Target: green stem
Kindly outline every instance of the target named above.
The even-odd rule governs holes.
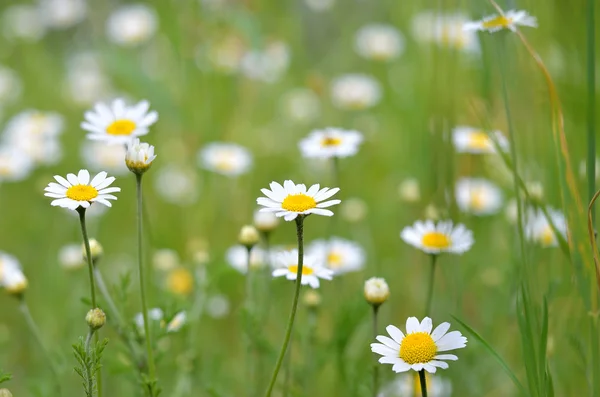
[[[427,397],[427,390],[426,379],[425,370],[423,369],[419,371],[419,376],[421,388],[421,393],[422,397]]]
[[[86,254],[90,284],[91,295],[92,309],[97,308],[96,300],[93,261],[91,254],[91,250],[88,237],[86,225],[85,216],[86,209],[80,206],[76,209],[79,214],[82,236],[84,243]]]
[[[587,170],[588,196],[590,201],[595,193],[595,180],[596,176],[595,169],[596,146],[595,131],[595,93],[596,87],[595,64],[595,15],[594,4],[596,0],[587,0],[587,91],[588,95],[587,140]],[[595,211],[592,209],[592,215],[594,221],[595,219]]]
[[[373,304],[372,306],[373,310],[372,322],[373,340],[378,336],[378,313],[380,305],[378,304]],[[373,368],[373,391],[372,396],[377,397],[379,388],[379,365],[376,361]]]
[[[42,335],[35,321],[32,316],[28,306],[24,299],[22,295],[19,298],[19,308],[22,313],[29,328],[31,332],[34,336],[41,348],[43,353],[47,359],[49,368],[53,375],[56,385],[57,390],[60,396],[60,384],[58,372],[56,365],[50,354],[43,341]]]
[[[95,279],[99,289],[100,293],[103,297],[111,311],[111,313],[114,317],[117,323],[119,332],[123,330],[125,326],[125,323],[109,292],[105,283],[104,282],[103,277],[99,270],[94,266],[94,273]]]
[[[303,227],[304,215],[298,215],[296,222],[298,246],[298,265],[296,277],[296,284],[294,297],[289,318],[283,343],[265,396],[270,397],[277,379],[278,374],[286,354],[292,331],[297,309],[301,284],[303,264]]]
[[[434,286],[436,265],[438,254],[431,254],[431,260],[430,275],[428,285],[428,290],[426,303],[426,307],[425,316],[431,316]]]
[[[247,365],[247,389],[250,396],[254,395],[255,391],[252,384],[255,378],[256,366],[254,362],[253,351],[253,347],[251,335],[252,330],[251,329],[252,322],[251,318],[252,304],[252,277],[251,260],[252,246],[247,246],[247,261],[245,293],[246,321],[246,331]]]
[[[136,174],[137,209],[138,259],[139,278],[141,295],[142,313],[144,322],[145,342],[146,348],[150,382],[152,382],[150,393],[152,397],[154,394],[154,382],[156,379],[156,372],[152,347],[147,305],[146,298],[146,289],[145,272],[143,264],[143,256],[142,235],[143,231],[142,218],[143,205],[142,196],[142,174]]]
[[[85,369],[87,373],[87,378],[88,384],[87,389],[93,392],[94,375],[93,370],[88,365],[84,365]],[[91,356],[90,347],[92,337],[95,333],[93,329],[90,328],[86,337],[85,344],[85,351],[88,357],[90,357]]]

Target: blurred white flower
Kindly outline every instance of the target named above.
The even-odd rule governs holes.
[[[485,215],[491,215],[500,211],[503,203],[503,196],[500,188],[493,183],[485,179],[479,178],[460,178],[455,185],[455,195],[457,205],[461,211],[480,216]]]
[[[322,264],[327,268],[333,271],[335,275],[358,271],[364,267],[366,257],[364,249],[358,243],[337,237],[332,237],[327,240],[316,240],[307,245],[306,250],[306,254],[314,258],[316,262]]]
[[[130,47],[138,45],[150,39],[155,33],[158,27],[158,18],[155,10],[146,4],[139,3],[137,4],[130,4],[122,6],[113,12],[108,18],[106,22],[106,32],[109,40],[119,45]]]
[[[85,264],[81,248],[81,244],[74,243],[63,246],[59,251],[58,254],[58,259],[59,263],[64,269],[71,270],[75,270],[83,267]]]
[[[198,153],[198,161],[200,166],[205,169],[224,175],[232,177],[238,176],[247,172],[252,166],[253,161],[251,153],[244,147],[236,144],[223,142],[213,142],[205,145]]]
[[[516,32],[518,26],[537,27],[537,22],[536,18],[530,15],[526,11],[520,10],[510,10],[500,15],[496,14],[483,18],[481,21],[467,22],[463,25],[463,29],[467,31],[487,31],[491,33],[501,30],[506,29]]]
[[[11,69],[5,67],[0,64],[0,106],[7,103],[11,102],[19,98],[21,94],[22,88],[21,80],[16,72]]]
[[[528,210],[525,216],[525,234],[528,239],[537,243],[544,247],[553,247],[558,246],[558,239],[550,224],[541,210],[528,209]],[[560,211],[550,208],[546,208],[552,222],[561,235],[566,238],[567,234],[567,222],[564,214]]]
[[[174,250],[170,249],[158,249],[153,255],[153,267],[158,270],[163,271],[169,271],[174,269],[180,266],[180,261],[178,253]]]
[[[149,325],[152,322],[161,322],[164,316],[164,312],[159,308],[152,308],[148,310]],[[133,320],[138,329],[139,333],[144,335],[144,320],[143,313],[140,312],[135,315]]]
[[[386,384],[382,387],[378,397],[413,397],[421,395],[421,391],[419,375],[416,371],[411,373],[403,374],[399,376],[394,380]],[[450,380],[443,378],[439,376],[426,373],[426,380],[428,396],[433,397],[450,397],[452,392],[452,385]]]
[[[87,4],[85,0],[39,0],[39,6],[43,21],[47,27],[57,29],[67,29],[83,21],[87,14]]]
[[[241,245],[235,245],[228,249],[225,254],[226,260],[231,267],[243,274],[247,273],[248,249]],[[254,247],[251,252],[250,257],[250,266],[252,270],[263,268],[267,263],[267,259],[265,251],[259,247]]]
[[[182,311],[177,313],[167,325],[166,329],[167,333],[170,333],[179,331],[187,322],[187,315],[185,311]]]
[[[517,203],[516,199],[512,198],[507,203],[505,207],[504,213],[507,220],[510,224],[516,224],[518,217],[518,210]]]
[[[315,12],[322,12],[330,10],[335,4],[335,0],[304,0],[305,3],[309,9]]]
[[[198,54],[201,58],[197,58],[198,66],[202,68],[201,60],[203,60],[204,51],[206,51],[206,58],[214,70],[222,73],[231,74],[236,73],[239,69],[245,53],[245,45],[241,38],[234,34],[225,34],[216,41],[209,44],[207,48],[203,47],[198,47]]]
[[[106,100],[111,94],[112,90],[109,79],[106,75],[100,62],[98,54],[90,51],[85,51],[73,55],[69,57],[67,63],[66,90],[71,99],[77,104],[91,105],[98,101]]]
[[[0,26],[2,27],[4,35],[10,39],[21,39],[29,41],[38,41],[45,35],[46,29],[42,19],[43,17],[40,11],[36,6],[32,5],[16,4],[18,5],[12,5],[4,10],[2,17]]]
[[[97,172],[104,170],[114,175],[123,175],[129,172],[125,164],[125,158],[126,150],[123,145],[111,145],[103,142],[86,140],[82,143],[81,150],[81,159],[89,170]]]
[[[154,186],[155,190],[162,199],[170,203],[184,206],[192,204],[198,199],[199,193],[199,189],[196,172],[191,169],[174,164],[170,164],[158,169],[156,173]]]
[[[296,88],[286,93],[281,101],[282,110],[287,117],[293,121],[303,124],[306,124],[315,121],[319,116],[321,112],[321,106],[319,98],[313,90],[302,88]]]
[[[287,69],[290,61],[290,51],[286,43],[275,41],[267,44],[265,50],[252,50],[245,53],[241,60],[241,73],[250,79],[271,83],[277,81],[284,73]]]
[[[274,230],[278,226],[280,221],[278,217],[276,217],[274,213],[270,212],[261,212],[259,208],[254,212],[253,219],[253,223],[257,230],[264,233],[270,232]]]
[[[368,208],[366,202],[359,198],[353,197],[355,198],[349,198],[345,200],[341,203],[340,210],[340,216],[347,221],[353,223],[362,221],[367,216]]]
[[[326,128],[319,130],[314,130],[305,138],[299,142],[299,147],[302,153],[303,157],[310,158],[320,158],[324,159],[336,157],[340,158],[352,156],[358,152],[359,146],[363,142],[363,137],[360,132],[353,130],[346,130],[339,128]]]
[[[355,41],[355,48],[358,54],[364,58],[379,61],[387,61],[399,57],[404,50],[404,38],[400,32],[394,27],[390,25],[380,24],[370,24],[359,29],[356,34]]]
[[[8,181],[11,182],[17,182],[25,179],[30,175],[34,168],[34,164],[32,160],[29,156],[17,149],[7,146],[0,146],[0,182]]]
[[[222,318],[228,315],[230,310],[230,304],[228,298],[224,295],[219,294],[208,297],[206,309],[209,316],[216,319]]]
[[[347,74],[333,80],[331,84],[331,93],[333,105],[338,108],[346,110],[361,110],[373,107],[378,104],[381,98],[381,87],[378,81],[371,76],[360,74]]]
[[[431,43],[436,44],[442,47],[454,49],[468,53],[479,53],[480,49],[478,38],[475,32],[463,30],[463,25],[468,21],[468,17],[464,14],[459,12],[451,13],[442,13],[434,11],[424,11],[414,16],[412,23],[412,33],[416,40],[423,43]]]
[[[452,138],[455,149],[458,153],[470,153],[477,154],[496,153],[496,147],[493,141],[500,147],[502,151],[507,151],[509,148],[509,143],[506,137],[499,131],[494,131],[489,134],[480,129],[466,126],[457,126],[452,131]]]
[[[308,285],[314,289],[319,288],[320,284],[319,279],[332,280],[334,272],[326,268],[319,262],[317,258],[307,255],[303,256],[303,264],[300,281],[302,285]],[[286,252],[279,253],[276,260],[277,266],[272,272],[273,277],[280,277],[284,276],[289,280],[296,280],[298,269],[298,250],[294,249]]]
[[[408,178],[403,180],[398,187],[398,193],[403,202],[414,203],[419,201],[421,197],[420,187],[418,179],[414,178]]]
[[[21,294],[28,287],[28,281],[23,272],[20,263],[14,256],[1,252],[0,253],[0,288],[4,288],[9,294]]]

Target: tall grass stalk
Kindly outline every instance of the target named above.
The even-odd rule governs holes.
[[[431,254],[431,259],[430,274],[428,284],[426,303],[425,316],[431,316],[433,297],[435,277],[435,273],[438,254]]]

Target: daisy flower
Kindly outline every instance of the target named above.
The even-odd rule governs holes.
[[[24,275],[19,262],[14,256],[0,252],[0,288],[4,288],[9,294],[20,294],[27,288],[28,284],[27,278]]]
[[[108,187],[116,179],[113,177],[107,177],[107,172],[99,172],[90,182],[90,175],[87,170],[83,169],[76,175],[71,173],[66,175],[66,179],[58,175],[53,176],[59,184],[52,182],[44,189],[47,192],[43,195],[56,199],[51,202],[51,206],[58,206],[72,210],[75,210],[80,207],[87,208],[93,203],[97,202],[110,207],[112,206],[109,200],[116,200],[117,198],[109,193],[120,192],[121,189],[117,187]]]
[[[308,285],[314,289],[319,288],[320,284],[319,279],[332,280],[333,276],[333,271],[327,269],[320,265],[316,258],[305,255],[302,268],[301,283],[303,285]],[[289,280],[296,280],[298,269],[298,250],[294,249],[289,251],[281,252],[277,257],[277,261],[278,267],[273,271],[272,276],[277,277],[285,276]]]
[[[198,153],[198,162],[202,168],[227,176],[235,177],[245,173],[252,167],[253,159],[251,153],[245,148],[237,144],[221,142],[213,142],[204,146]]]
[[[58,261],[60,265],[64,268],[68,270],[75,270],[81,268],[85,265],[84,258],[80,244],[68,244],[64,246],[59,250],[58,255]]]
[[[333,80],[331,84],[331,93],[333,105],[344,110],[361,110],[373,107],[381,100],[381,87],[379,82],[370,76],[362,74],[347,74]]]
[[[463,30],[463,26],[469,20],[466,14],[458,12],[443,13],[438,11],[427,10],[415,15],[412,21],[412,34],[418,42],[429,44],[430,43],[435,44],[440,47],[452,49],[471,54],[475,54],[480,52],[480,46],[476,32]]]
[[[114,11],[109,17],[106,22],[106,33],[110,41],[118,45],[132,47],[140,44],[151,38],[157,30],[158,26],[158,18],[155,10],[147,5],[140,3],[138,4],[130,4],[122,6]]]
[[[337,188],[326,188],[321,189],[319,184],[312,185],[308,190],[304,184],[295,184],[290,180],[286,180],[283,185],[273,181],[270,185],[271,190],[262,188],[261,191],[266,197],[257,198],[257,204],[265,207],[259,211],[266,212],[275,212],[276,217],[284,217],[284,221],[291,221],[297,218],[298,215],[307,215],[314,214],[328,216],[332,216],[333,212],[324,208],[339,204],[342,200],[332,200],[321,202],[336,194],[341,189]]]
[[[227,263],[242,274],[246,274],[248,265],[248,249],[240,244],[232,247],[227,250],[225,255]],[[252,270],[263,268],[265,266],[267,258],[264,250],[259,247],[255,247],[251,250],[250,257],[250,266]]]
[[[148,310],[148,317],[151,322],[159,322],[159,323],[163,321],[164,313],[162,309],[158,308],[152,308]],[[139,312],[134,316],[133,320],[137,328],[139,333],[143,335],[144,333],[144,318],[143,313]]]
[[[166,328],[167,333],[177,332],[178,331],[186,324],[187,320],[187,315],[185,311],[182,311],[177,313],[167,325]]]
[[[306,250],[307,254],[316,258],[328,268],[333,271],[336,275],[360,270],[364,267],[365,257],[364,249],[360,245],[355,242],[336,237],[333,237],[328,240],[316,240],[307,246]]]
[[[553,247],[558,246],[558,239],[546,217],[540,209],[536,210],[530,209],[526,215],[526,220],[524,228],[526,237],[530,240],[538,243],[543,247]],[[563,213],[554,209],[548,207],[548,213],[555,227],[562,235],[566,237],[568,231],[566,218]]]
[[[489,134],[480,129],[467,126],[458,126],[453,129],[452,134],[452,138],[455,149],[458,153],[487,154],[496,152],[496,148],[493,141],[495,141],[503,152],[508,150],[508,140],[500,131],[494,131]]]
[[[359,145],[363,142],[363,137],[360,132],[352,130],[346,130],[338,128],[328,128],[321,130],[314,130],[305,138],[299,142],[299,147],[304,157],[309,158],[319,158],[326,159],[334,157],[341,158],[355,155],[358,151]]]
[[[406,322],[406,335],[395,326],[389,325],[386,329],[391,338],[382,335],[375,337],[380,343],[371,343],[372,352],[382,355],[378,362],[385,364],[393,364],[392,370],[397,373],[404,372],[411,370],[418,371],[424,370],[430,373],[435,373],[438,368],[447,369],[449,364],[443,360],[457,361],[458,357],[452,354],[437,354],[439,353],[466,347],[467,339],[458,331],[447,332],[450,327],[449,323],[445,322],[436,327],[432,333],[432,320],[427,316],[421,322],[415,317],[409,317]]]
[[[400,237],[407,243],[429,254],[438,254],[446,252],[457,254],[461,254],[469,250],[474,242],[473,236],[471,231],[461,224],[454,226],[451,220],[441,221],[436,224],[430,220],[426,221],[418,221],[412,226],[405,227],[402,231]]]
[[[140,143],[140,140],[137,138],[128,144],[125,159],[126,166],[134,173],[138,174],[142,174],[149,169],[156,156],[154,153],[154,146],[150,145],[147,143]]]
[[[386,61],[400,56],[404,49],[404,38],[400,32],[394,27],[390,25],[380,24],[370,24],[359,29],[356,34],[355,41],[355,48],[357,53],[363,58],[380,61]]]
[[[517,26],[537,27],[537,22],[536,18],[530,15],[526,11],[520,10],[511,10],[499,15],[492,15],[484,18],[480,21],[468,22],[464,24],[463,29],[466,31],[487,31],[491,33],[504,29],[508,29],[514,32],[517,30]]]
[[[484,215],[491,215],[496,213],[501,209],[503,202],[503,198],[501,190],[494,184],[486,179],[478,178],[462,178],[456,182],[455,188],[456,202],[461,211],[474,214],[479,216]]]
[[[147,112],[150,105],[148,101],[141,101],[133,106],[127,106],[123,99],[115,99],[110,106],[103,103],[97,103],[94,107],[93,111],[87,111],[84,115],[85,121],[81,123],[81,128],[89,132],[88,139],[104,141],[108,143],[121,144],[128,144],[133,138],[148,134],[150,126],[158,120],[158,113],[155,111]]]
[[[114,175],[123,175],[129,172],[127,167],[124,161],[127,150],[125,146],[121,145],[108,145],[103,142],[86,140],[82,144],[80,154],[81,159],[91,171],[107,171]]]

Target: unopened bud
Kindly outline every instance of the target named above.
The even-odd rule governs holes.
[[[380,305],[385,302],[388,298],[390,293],[389,288],[386,282],[383,278],[378,278],[374,277],[369,279],[365,282],[364,289],[364,294],[367,301],[368,302],[373,305]]]
[[[318,292],[313,290],[308,290],[303,296],[303,304],[310,308],[316,308],[321,305],[321,300],[322,302],[321,296]]]
[[[275,216],[273,212],[262,212],[258,209],[254,214],[253,222],[254,220],[254,225],[260,232],[267,233],[272,231],[278,226],[279,222],[279,218]]]
[[[89,311],[86,316],[86,321],[88,325],[92,330],[96,330],[101,328],[105,324],[106,320],[106,315],[100,308],[96,308]]]
[[[258,231],[254,226],[243,226],[238,236],[239,243],[249,248],[252,247],[258,243],[260,238]]]
[[[154,153],[154,146],[150,145],[147,143],[141,143],[139,139],[136,139],[128,145],[125,159],[126,165],[133,173],[140,175],[146,172],[150,167],[156,156]]]
[[[0,390],[0,397],[13,397],[12,393],[7,389],[3,388],[1,389]]]
[[[98,260],[100,259],[103,254],[103,248],[99,242],[95,239],[90,239],[89,241],[90,249],[92,260],[94,263]],[[87,256],[86,251],[85,244],[82,245],[83,258],[87,261]]]

